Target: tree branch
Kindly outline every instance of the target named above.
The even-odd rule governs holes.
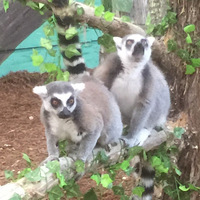
[[[5,184],[7,185],[0,186],[0,199],[3,200],[8,200],[13,197],[13,195],[17,193],[18,194],[23,198],[28,200],[31,199],[39,199],[45,196],[48,190],[49,190],[54,186],[58,184],[58,180],[55,175],[50,172],[48,168],[45,165],[40,167],[41,176],[43,177],[41,181],[35,182],[31,182],[24,177],[16,182]],[[147,151],[155,148],[164,142],[167,138],[167,132],[161,131],[159,132],[153,131],[150,138],[146,141],[144,145],[144,149]],[[127,153],[127,152],[124,148],[123,149],[121,144],[118,144],[118,145],[111,148],[110,152],[106,152],[106,153],[109,158],[107,165],[110,164],[114,164],[118,162],[123,160]],[[70,171],[67,174],[67,180],[68,180],[75,176],[75,170],[73,170],[73,165],[74,163],[72,159],[68,157],[61,157],[59,160],[61,168],[61,171],[66,172]],[[93,169],[97,169],[101,167],[103,167],[101,163],[97,162],[92,162],[92,161],[97,154],[100,149],[99,148],[95,148],[93,152],[93,156],[86,162],[85,167],[85,172],[90,171]]]

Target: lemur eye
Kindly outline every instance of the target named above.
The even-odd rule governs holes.
[[[67,101],[67,103],[70,107],[71,106],[74,104],[74,97],[70,97]]]
[[[133,43],[134,45],[134,40],[133,40],[130,39],[126,41],[126,45],[131,46]]]
[[[142,39],[141,42],[143,45],[144,46],[148,46],[147,39]]]
[[[52,98],[51,101],[51,105],[55,108],[59,107],[59,106],[61,102],[60,100],[56,98]]]

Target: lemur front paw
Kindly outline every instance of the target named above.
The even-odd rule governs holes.
[[[133,136],[132,138],[129,136],[122,136],[121,139],[123,142],[124,140],[125,146],[129,147],[138,146],[142,146],[143,144],[149,136],[150,135],[150,131],[146,129],[142,129],[138,134]]]

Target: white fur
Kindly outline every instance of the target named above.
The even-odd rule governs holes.
[[[51,115],[49,122],[51,125],[52,134],[58,137],[59,140],[63,140],[67,139],[72,141],[76,143],[80,142],[86,133],[81,134],[83,135],[78,135],[78,129],[76,125],[75,125],[71,119],[61,119],[56,115]]]
[[[154,180],[152,179],[142,179],[142,184],[145,188],[152,187],[154,184]]]
[[[34,93],[42,97],[46,95],[47,93],[47,91],[46,86],[35,86],[33,89],[33,93]]]
[[[67,92],[69,93],[65,93],[59,94],[60,93],[55,93],[54,96],[62,101],[62,105],[63,103],[64,107],[67,107],[70,112],[73,112],[74,108],[75,110],[76,104],[76,100],[74,103],[71,107],[67,106],[67,101],[70,97],[72,94],[71,92]]]
[[[83,83],[75,83],[70,85],[74,88],[75,91],[83,91],[85,88],[85,84]]]
[[[141,91],[142,87],[142,78],[141,71],[138,67],[138,69],[125,69],[124,73],[118,76],[115,80],[111,88],[111,91],[114,95],[116,99],[121,110],[122,116],[127,116],[127,118],[131,118],[132,112],[134,106],[138,96]],[[130,97],[131,95],[131,99]]]
[[[78,65],[78,64],[85,63],[84,60],[84,58],[82,57],[77,58],[79,59],[72,61],[74,62],[71,62],[65,59],[63,60],[65,65],[66,66],[70,66],[74,67]]]
[[[134,136],[134,137],[126,141],[125,142],[130,146],[128,147],[138,146],[142,146],[143,144],[151,133],[150,130],[148,130],[144,128],[135,135]]]

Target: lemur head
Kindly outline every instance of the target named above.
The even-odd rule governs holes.
[[[137,34],[131,34],[122,38],[118,37],[113,37],[117,50],[117,52],[123,64],[128,63],[141,63],[146,64],[149,60],[151,56],[151,47],[155,39],[154,37],[145,37],[141,35]]]
[[[64,119],[69,118],[74,110],[75,110],[77,103],[77,92],[83,90],[85,86],[84,83],[81,83],[71,84],[67,82],[61,81],[55,81],[43,86],[35,86],[33,89],[33,93],[39,95],[43,102],[44,108],[48,112],[56,114],[59,118]]]

